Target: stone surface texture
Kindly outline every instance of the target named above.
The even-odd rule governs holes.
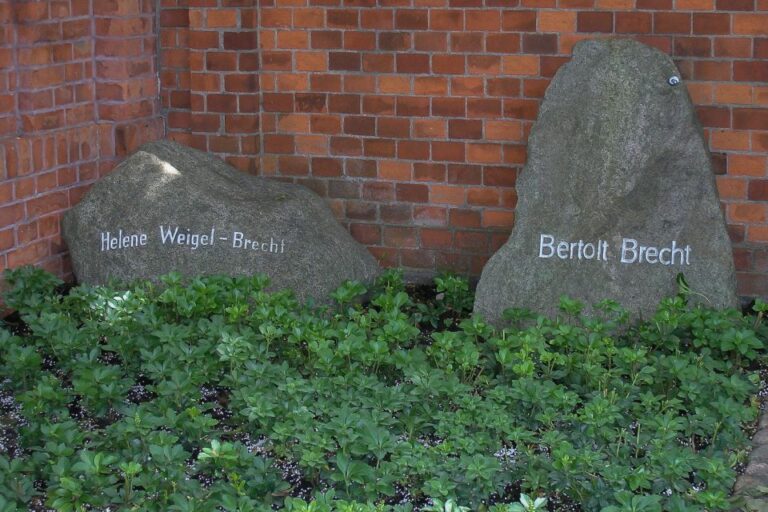
[[[577,44],[572,60],[558,71],[547,91],[529,140],[527,164],[518,181],[519,200],[513,234],[485,267],[478,285],[475,310],[494,323],[499,323],[504,308],[523,307],[547,314],[554,314],[561,294],[584,301],[588,306],[607,298],[615,299],[635,315],[649,315],[662,297],[676,294],[676,274],[683,272],[697,300],[719,307],[736,306],[735,277],[731,246],[717,195],[710,157],[685,84],[670,85],[669,78],[681,76],[669,56],[633,40],[589,40]],[[690,245],[690,265],[666,265],[647,263],[620,263],[620,249],[624,238],[636,239],[640,244],[663,248],[675,241],[680,246]],[[550,234],[558,240],[608,243],[608,261],[549,258],[539,258],[540,234]]]
[[[745,507],[737,509],[741,511],[750,511],[761,512],[768,511],[768,409],[764,409],[760,418],[757,431],[752,440],[753,449],[750,454],[748,464],[743,474],[738,477],[734,489],[735,495],[745,497]]]
[[[300,299],[314,298],[322,300],[345,280],[371,281],[380,271],[377,262],[336,220],[323,200],[305,187],[259,178],[239,172],[214,156],[168,141],[147,143],[120,164],[113,172],[95,184],[82,201],[65,215],[62,232],[71,253],[76,277],[80,283],[102,284],[112,279],[127,281],[137,278],[153,278],[175,270],[187,276],[202,274],[250,275],[262,272],[270,277],[273,289],[291,288]],[[133,246],[113,248],[121,232]],[[166,227],[164,244],[160,227]],[[178,234],[190,234],[179,241]],[[179,228],[172,242],[170,235]]]

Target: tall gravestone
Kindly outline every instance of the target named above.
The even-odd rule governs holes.
[[[336,220],[323,200],[305,187],[263,179],[239,172],[214,156],[168,141],[160,141],[144,145],[92,188],[80,203],[64,215],[63,234],[71,254],[75,275],[81,283],[102,284],[110,280],[128,281],[138,278],[154,278],[176,270],[186,276],[217,274],[236,275],[267,274],[275,289],[292,289],[300,299],[314,298],[322,300],[345,280],[371,281],[379,272],[378,264],[368,251],[356,242]]]
[[[735,279],[732,251],[717,193],[709,154],[687,90],[669,56],[632,40],[595,40],[578,43],[571,61],[560,69],[549,86],[529,139],[527,164],[518,181],[518,202],[515,227],[507,243],[492,257],[484,269],[477,290],[475,311],[498,324],[505,308],[522,307],[550,315],[556,312],[560,296],[566,295],[591,305],[604,299],[615,299],[635,316],[652,314],[660,299],[677,293],[676,275],[681,272],[693,291],[691,298],[716,307],[736,306]]]

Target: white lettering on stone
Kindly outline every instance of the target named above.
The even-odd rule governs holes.
[[[245,249],[272,254],[284,254],[286,249],[286,240],[273,236],[261,238],[257,240],[248,238],[244,232],[234,231],[230,235],[224,234],[217,234],[217,230],[213,227],[208,231],[194,231],[190,229],[171,225],[158,225],[160,244],[164,246],[177,246],[186,247],[193,251],[206,246],[214,246],[217,239],[227,243],[232,240],[230,247],[234,249]],[[146,233],[127,233],[121,229],[116,232],[104,231],[99,233],[100,248],[101,252],[120,250],[133,247],[147,246],[150,239]]]
[[[673,240],[669,247],[646,246],[639,243],[636,239],[628,238],[622,238],[621,262],[629,264],[638,263],[661,264],[666,266],[677,265],[691,265],[691,245],[679,246],[677,241]]]
[[[692,249],[690,245],[680,245],[675,239],[667,246],[643,245],[637,239],[624,237],[621,241],[620,248],[620,262],[624,264],[647,263],[652,265],[659,264],[667,266],[676,265],[690,265]],[[591,241],[577,240],[579,241],[558,240],[554,235],[541,233],[539,242],[538,257],[547,259],[556,257],[563,260],[609,261],[608,241],[604,240]]]
[[[210,233],[206,232],[200,233],[194,233],[188,229],[183,230],[179,227],[163,226],[159,226],[161,241],[162,245],[174,245],[189,246],[191,250],[195,250],[202,246],[210,246],[214,245],[215,238],[215,228],[211,228]]]
[[[266,239],[261,241],[257,240],[252,240],[246,237],[244,233],[235,230],[232,237],[232,248],[237,249],[247,249],[274,254],[283,254],[285,251],[285,239],[280,239],[279,243],[274,237],[270,237],[268,241]]]
[[[109,231],[100,232],[101,252],[113,250],[118,250],[136,247],[147,246],[148,238],[145,233],[124,233],[122,229],[119,229],[116,235]]]
[[[607,261],[608,242],[604,240],[599,240],[595,242],[586,242],[582,240],[571,242],[564,240],[557,240],[552,234],[540,234],[539,251],[538,258],[551,258],[555,256],[560,259],[564,260],[569,259]]]
[[[540,234],[539,254],[539,258],[551,258],[554,254],[554,236],[547,234]],[[549,249],[549,253],[545,255],[544,250],[545,248]]]

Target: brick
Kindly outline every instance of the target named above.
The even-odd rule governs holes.
[[[418,51],[437,52],[445,52],[448,48],[448,38],[446,33],[422,32],[416,32],[414,35],[414,49]]]
[[[732,72],[731,62],[727,61],[696,61],[694,64],[694,79],[698,80],[727,81],[731,80]]]
[[[270,112],[292,112],[294,109],[293,95],[284,93],[264,93],[263,98],[263,106],[265,111]]]
[[[465,205],[465,189],[462,187],[447,185],[431,185],[429,188],[429,202],[433,204],[460,205]]]
[[[372,93],[376,91],[376,76],[367,75],[344,75],[344,91],[347,92],[368,93]]]
[[[337,95],[329,95],[328,102],[328,111],[331,113],[336,113],[359,114],[361,111],[361,101],[359,95],[351,94],[343,94]]]
[[[296,52],[294,56],[295,60],[295,71],[328,71],[328,66],[327,62],[328,56],[322,52]]]
[[[413,176],[415,181],[424,181],[441,182],[445,181],[446,167],[444,164],[427,163],[415,163],[413,167]]]
[[[478,10],[468,10],[466,13],[465,29],[472,31],[499,31],[501,27],[501,12],[497,10],[483,9]]]
[[[394,56],[390,55],[364,54],[363,57],[363,71],[375,73],[386,73],[394,71]]]
[[[378,34],[378,46],[380,50],[389,51],[399,51],[411,49],[412,43],[411,34],[407,32],[383,32]]]
[[[527,11],[523,10],[509,10],[502,13],[502,30],[507,31],[536,32],[537,28],[537,12],[531,10]]]
[[[317,113],[326,111],[327,109],[328,98],[326,94],[308,93],[295,93],[295,110],[298,112],[306,112]]]
[[[728,34],[730,31],[731,20],[730,15],[722,13],[693,13],[693,33],[699,35],[721,35]]]
[[[392,11],[384,11],[376,9],[369,10],[361,10],[360,24],[362,28],[369,29],[390,30],[394,28],[394,15]]]
[[[480,140],[483,136],[483,122],[479,120],[451,119],[448,123],[448,134],[450,139],[473,139]]]
[[[512,187],[516,185],[517,172],[514,168],[504,167],[486,167],[483,173],[483,184],[487,186],[498,187]]]
[[[753,44],[751,39],[747,38],[716,38],[714,41],[714,55],[717,57],[736,57],[747,58],[752,56],[752,48]]]
[[[385,226],[383,232],[383,241],[384,245],[402,248],[418,248],[418,242],[417,229],[408,227],[395,227]]]
[[[539,30],[543,32],[574,32],[576,29],[576,13],[572,11],[561,11],[540,11],[538,15],[538,20]]]
[[[748,85],[730,84],[722,84],[716,86],[715,99],[718,103],[727,104],[749,104],[752,100],[752,87]]]
[[[675,12],[653,12],[654,33],[661,34],[690,34],[692,30],[692,15],[689,13]]]
[[[361,71],[361,57],[360,53],[354,52],[329,52],[329,69],[333,71]]]
[[[733,127],[736,129],[745,129],[768,130],[768,108],[733,108]]]
[[[483,51],[483,34],[479,33],[453,32],[450,37],[451,49],[454,52],[465,53],[469,52],[478,53]]]
[[[460,55],[433,55],[431,68],[433,73],[442,74],[461,74],[465,73],[465,57]]]
[[[395,98],[390,96],[363,96],[363,112],[368,114],[389,115],[394,115],[395,111]]]
[[[768,36],[768,14],[733,14],[733,33],[736,34],[753,35]]]
[[[747,176],[762,177],[766,175],[766,156],[752,155],[730,154],[728,157],[728,166],[729,174],[735,176]]]
[[[723,128],[727,128],[731,126],[730,113],[729,109],[720,107],[698,106],[696,109],[698,117],[704,127],[708,127]]]
[[[224,50],[253,50],[257,48],[259,43],[256,32],[224,32]],[[279,45],[283,48],[295,48],[295,46],[288,46],[285,41]],[[306,47],[306,42],[304,46],[298,46],[298,48],[302,48]]]
[[[763,62],[755,61],[736,61],[733,65],[733,76],[735,81],[762,82],[768,82],[768,67]]]
[[[341,92],[342,88],[342,78],[340,75],[320,74],[315,73],[310,75],[311,83],[311,90],[315,92]]]
[[[425,74],[430,72],[430,56],[427,54],[398,54],[396,57],[396,70],[398,73],[421,74]]]
[[[618,12],[615,21],[617,33],[651,33],[653,30],[653,19],[651,13],[643,12]]]
[[[367,181],[363,183],[362,190],[362,198],[379,202],[387,202],[394,201],[395,197],[395,191],[394,184],[385,182],[375,182]]]
[[[514,212],[498,210],[484,210],[482,213],[482,226],[489,228],[503,228],[510,229],[514,226],[515,217]]]
[[[471,143],[467,145],[467,161],[474,163],[500,163],[502,160],[502,147],[497,144]]]
[[[694,57],[711,57],[711,42],[709,38],[699,37],[676,37],[674,41],[674,47],[673,52],[675,56]]]
[[[729,130],[711,130],[710,141],[710,147],[714,150],[737,150],[749,150],[750,146],[750,140],[749,133],[745,132],[736,132]]]
[[[411,97],[401,96],[397,98],[396,105],[396,113],[400,116],[429,116],[430,104],[429,98],[421,97]]]
[[[469,117],[490,118],[500,117],[502,111],[502,103],[501,99],[495,98],[469,98],[467,101],[467,112]]]
[[[714,10],[714,0],[676,0],[676,8],[683,10]]]
[[[379,137],[395,137],[406,138],[410,137],[410,120],[398,118],[381,117],[375,120],[377,128],[376,133]]]
[[[673,6],[673,0],[637,0],[636,5],[637,9],[643,9],[666,10],[671,10]]]
[[[364,245],[380,245],[382,238],[381,227],[373,224],[351,223],[349,227],[350,233],[356,241]]]
[[[454,208],[449,210],[449,224],[454,227],[461,228],[479,228],[481,225],[481,215],[479,211],[474,210]]]
[[[521,35],[516,33],[500,33],[498,34],[487,34],[486,39],[486,49],[488,52],[501,53],[515,53],[520,51],[521,47]]]
[[[402,183],[398,183],[395,188],[397,201],[416,203],[425,203],[429,201],[430,195],[430,187],[422,184]]]
[[[484,91],[484,83],[482,78],[476,77],[457,77],[451,79],[451,91],[453,96],[481,96]]]
[[[447,133],[445,121],[440,119],[415,119],[413,122],[413,136],[417,138],[444,139]],[[402,135],[401,138],[405,138]]]
[[[549,56],[542,56],[540,59],[540,72],[542,76],[549,77],[553,77],[560,67],[568,62],[571,59],[567,57]]]
[[[749,182],[747,198],[750,200],[761,201],[768,201],[768,180],[750,180]],[[733,180],[742,185],[743,186],[745,182],[742,180]],[[739,198],[744,198],[743,194],[736,197]]]
[[[397,29],[412,30],[428,30],[429,22],[428,10],[420,10],[402,9],[395,12],[395,26]]]
[[[362,147],[362,142],[359,138],[345,137],[340,137],[336,136],[331,138],[331,142],[330,146],[331,150],[331,154],[336,155],[359,156],[363,154]]]
[[[499,192],[497,190],[490,188],[471,188],[467,190],[467,202],[469,205],[482,206],[498,206],[500,198]]]
[[[464,26],[464,11],[456,9],[452,10],[444,9],[431,9],[429,15],[429,28],[432,30],[462,30]]]
[[[402,159],[415,160],[428,160],[430,157],[430,146],[428,142],[423,141],[399,140],[397,143],[397,157]]]
[[[582,11],[577,13],[577,28],[578,32],[592,33],[596,32],[601,33],[609,33],[613,31],[613,24],[614,18],[612,12],[596,12]]]
[[[376,122],[375,118],[369,117],[363,117],[352,116],[344,118],[343,130],[345,134],[368,136],[376,135]]]
[[[290,27],[292,23],[292,9],[276,8],[262,8],[260,14],[260,20],[263,27],[282,28]]]
[[[421,247],[428,249],[446,249],[452,247],[453,241],[453,233],[450,229],[428,228],[422,228],[420,233],[421,239]]]
[[[324,158],[316,157],[311,159],[311,163],[310,166],[312,175],[322,177],[334,177],[342,175],[342,166],[340,160],[333,158]]]
[[[519,55],[510,55],[502,57],[502,69],[505,74],[525,76],[535,76],[539,74],[539,57],[535,56]]]
[[[431,148],[432,160],[440,161],[465,162],[465,144],[458,142],[443,142],[435,141],[431,143]]]
[[[738,203],[727,205],[727,214],[728,218],[731,222],[750,223],[765,222],[767,218],[768,206],[761,203]]]
[[[322,28],[325,24],[325,12],[323,9],[315,8],[295,8],[293,15],[293,26],[297,28]]]
[[[505,117],[517,119],[535,120],[538,113],[539,101],[528,99],[505,99],[503,103],[503,112]]]
[[[554,54],[558,52],[558,40],[556,34],[525,34],[522,36],[523,50],[524,53],[542,54]]]
[[[485,122],[485,137],[487,140],[500,141],[522,141],[522,123],[518,121],[492,121],[490,120]]]
[[[469,253],[477,253],[484,254],[488,253],[489,239],[488,233],[480,232],[461,231],[456,233],[455,238],[455,245],[456,247]]]
[[[310,33],[311,47],[314,49],[338,49],[342,48],[342,31],[334,30],[324,30],[322,31],[313,31]]]
[[[521,89],[520,79],[512,78],[489,78],[486,82],[486,91],[489,96],[498,96],[507,97],[520,95]]]
[[[431,95],[444,96],[448,94],[448,79],[441,77],[415,77],[413,82],[414,86],[414,94],[421,95]]]
[[[432,115],[448,117],[462,117],[466,115],[466,100],[462,98],[433,98],[431,101]]]
[[[754,10],[755,6],[755,0],[716,0],[716,10],[733,11],[750,11]]]

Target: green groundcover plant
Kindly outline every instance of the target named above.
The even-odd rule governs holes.
[[[757,413],[758,370],[764,362],[763,303],[754,316],[687,306],[685,293],[662,301],[654,317],[629,323],[627,312],[611,301],[602,302],[587,316],[578,302],[563,298],[559,317],[550,319],[519,310],[508,310],[509,327],[498,331],[471,314],[472,298],[467,281],[449,275],[436,279],[436,294],[415,300],[397,271],[386,272],[371,289],[349,282],[335,292],[329,305],[301,305],[287,292],[267,293],[267,278],[204,277],[185,282],[177,275],[164,276],[160,285],[142,281],[124,288],[79,286],[62,295],[58,279],[37,269],[8,270],[6,304],[17,311],[21,321],[0,330],[0,510],[263,511],[280,508],[293,512],[420,510],[455,512],[474,510],[500,512],[572,510],[612,512],[669,512],[729,510],[733,502],[729,495],[739,467],[744,464]]]

